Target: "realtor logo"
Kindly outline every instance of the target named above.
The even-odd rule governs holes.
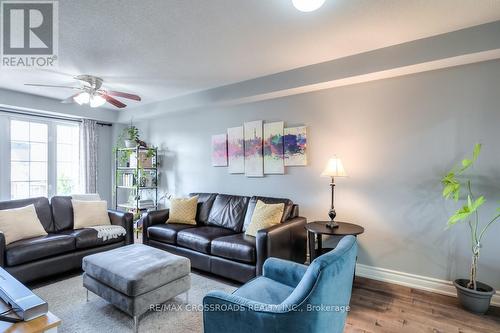
[[[22,68],[34,68],[47,67],[52,68],[57,66],[58,38],[58,1],[15,1],[6,0],[1,2],[1,16],[2,20],[1,29],[1,63],[3,67]]]

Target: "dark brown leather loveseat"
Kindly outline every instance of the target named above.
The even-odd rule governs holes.
[[[87,255],[119,247],[124,245],[133,243],[133,214],[107,210],[112,225],[122,225],[128,233],[124,236],[104,241],[97,237],[97,231],[89,228],[73,230],[73,210],[71,202],[71,197],[55,196],[50,201],[44,197],[0,202],[0,210],[18,208],[34,204],[38,217],[48,235],[16,241],[6,245],[4,235],[0,232],[0,265],[20,281],[27,282],[81,267],[82,258]]]
[[[305,229],[306,219],[298,216],[298,207],[290,199],[239,196],[213,193],[192,193],[191,196],[198,195],[197,225],[175,224],[166,224],[169,214],[168,209],[148,213],[143,220],[143,243],[189,258],[192,267],[238,281],[245,282],[257,275],[261,275],[263,262],[270,256],[304,263],[306,259],[306,233]],[[261,200],[266,203],[285,203],[285,209],[281,224],[263,230],[259,230],[256,237],[248,236],[243,233],[250,223],[257,200]]]

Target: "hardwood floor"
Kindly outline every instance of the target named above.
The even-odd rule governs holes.
[[[411,332],[442,333],[470,333],[475,332],[488,333],[500,333],[500,308],[492,307],[486,315],[476,315],[461,309],[456,298],[363,278],[356,278],[351,299],[351,310],[348,316],[344,332],[353,333],[378,333],[387,332],[392,333]]]

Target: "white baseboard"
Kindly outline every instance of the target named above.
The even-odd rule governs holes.
[[[456,297],[456,290],[451,281],[442,280],[418,275],[396,271],[388,269],[375,267],[361,264],[356,264],[356,275],[358,276],[367,278],[384,282],[392,283],[404,286],[427,291],[450,296]],[[491,304],[496,306],[500,306],[500,293],[498,292],[493,296]]]

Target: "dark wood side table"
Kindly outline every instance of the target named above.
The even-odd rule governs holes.
[[[344,222],[337,222],[340,226],[336,228],[329,228],[325,225],[329,222],[327,221],[314,221],[316,222],[307,223],[305,227],[308,233],[308,242],[310,257],[310,263],[317,257],[326,252],[330,251],[332,249],[323,249],[322,244],[322,235],[338,236],[342,236],[351,235],[356,236],[364,232],[364,228],[358,225]],[[316,240],[317,240],[318,247],[315,246]]]

